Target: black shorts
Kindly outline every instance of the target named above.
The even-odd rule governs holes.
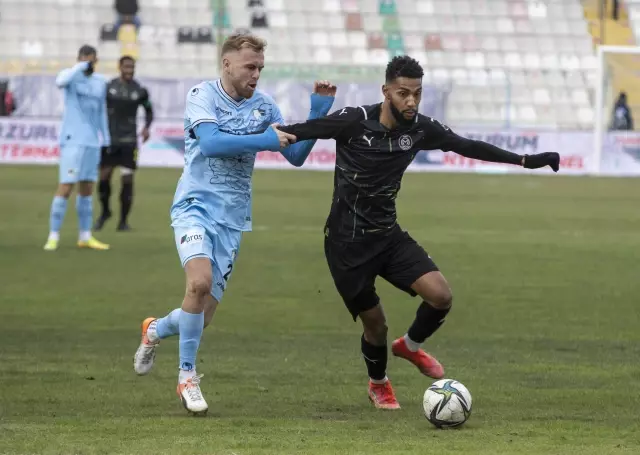
[[[113,145],[108,148],[103,147],[101,151],[101,158],[100,167],[117,167],[119,166],[133,170],[137,168],[138,149],[136,144],[129,145]]]
[[[335,285],[345,304],[355,320],[360,313],[373,308],[380,302],[375,289],[375,281],[378,275],[397,288],[415,297],[417,295],[410,287],[418,278],[430,272],[438,271],[438,268],[425,250],[406,232],[397,226],[390,235],[373,241],[357,242],[337,242],[325,236],[325,254]]]

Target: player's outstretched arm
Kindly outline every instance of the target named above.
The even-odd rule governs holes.
[[[316,81],[314,85],[314,91],[311,95],[311,110],[309,116],[309,120],[311,120],[326,116],[333,104],[337,88],[328,81]],[[294,166],[299,167],[303,165],[316,142],[315,138],[308,140],[297,142],[281,151],[282,155]],[[282,120],[281,114],[274,127],[278,129]]]
[[[550,166],[554,172],[558,172],[560,161],[559,153],[545,153],[530,155],[521,155],[513,153],[483,141],[469,139],[456,134],[447,127],[443,125],[435,119],[430,119],[430,124],[426,125],[433,133],[426,136],[438,144],[432,148],[438,148],[444,151],[452,151],[462,156],[483,161],[519,165],[529,169],[536,169]]]
[[[214,89],[208,84],[199,84],[191,89],[187,96],[185,114],[186,129],[191,138],[199,141],[200,152],[206,157],[227,157],[250,153],[255,153],[265,150],[278,151],[297,141],[294,136],[278,131],[270,127],[261,134],[243,135],[231,134],[220,130],[216,114],[215,103],[211,100],[215,99]]]
[[[295,135],[298,141],[304,141],[312,139],[347,139],[349,126],[362,119],[362,109],[355,107],[347,107],[335,111],[331,114],[320,118],[314,119],[301,123],[283,126],[279,126],[278,130]]]
[[[71,83],[85,71],[89,68],[90,62],[88,61],[81,61],[72,67],[65,69],[60,72],[56,78],[56,87],[63,88],[67,86]]]
[[[260,134],[240,135],[231,134],[220,131],[217,123],[209,122],[202,123],[191,129],[191,134],[194,139],[198,139],[201,153],[208,157],[227,157],[239,155],[247,153],[255,153],[266,150],[275,151],[279,151],[283,148],[288,146],[296,140],[294,136],[281,132],[277,132],[273,127],[269,127],[266,131]]]

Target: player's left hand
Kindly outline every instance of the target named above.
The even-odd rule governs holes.
[[[337,91],[337,87],[330,82],[326,80],[319,81],[314,81],[314,89],[313,93],[323,96],[335,97]]]
[[[142,140],[144,144],[149,139],[150,135],[149,129],[145,127],[141,132]]]
[[[529,169],[535,169],[542,168],[548,165],[552,168],[554,172],[558,172],[560,164],[560,157],[558,153],[552,152],[546,152],[538,154],[530,155],[525,155],[523,162],[523,167]]]

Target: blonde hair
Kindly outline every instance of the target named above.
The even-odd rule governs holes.
[[[263,52],[267,44],[265,40],[255,35],[247,33],[234,33],[225,40],[222,46],[221,55],[224,55],[230,52],[239,51],[244,48],[249,48],[256,52]]]

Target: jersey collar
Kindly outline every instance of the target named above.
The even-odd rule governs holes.
[[[241,98],[243,99],[237,101],[230,96],[224,89],[221,82],[221,79],[217,79],[219,80],[216,80],[215,85],[221,95],[228,101],[236,106],[240,106],[247,101],[245,98]]]
[[[367,119],[361,121],[361,125],[362,124],[369,130],[373,132],[385,133],[394,132],[403,132],[409,130],[415,126],[418,122],[419,113],[415,115],[415,122],[411,126],[405,127],[399,127],[393,130],[389,130],[389,129],[379,122],[380,115],[382,107],[382,103],[377,103],[379,104],[373,106],[372,105],[373,109],[367,110]]]

